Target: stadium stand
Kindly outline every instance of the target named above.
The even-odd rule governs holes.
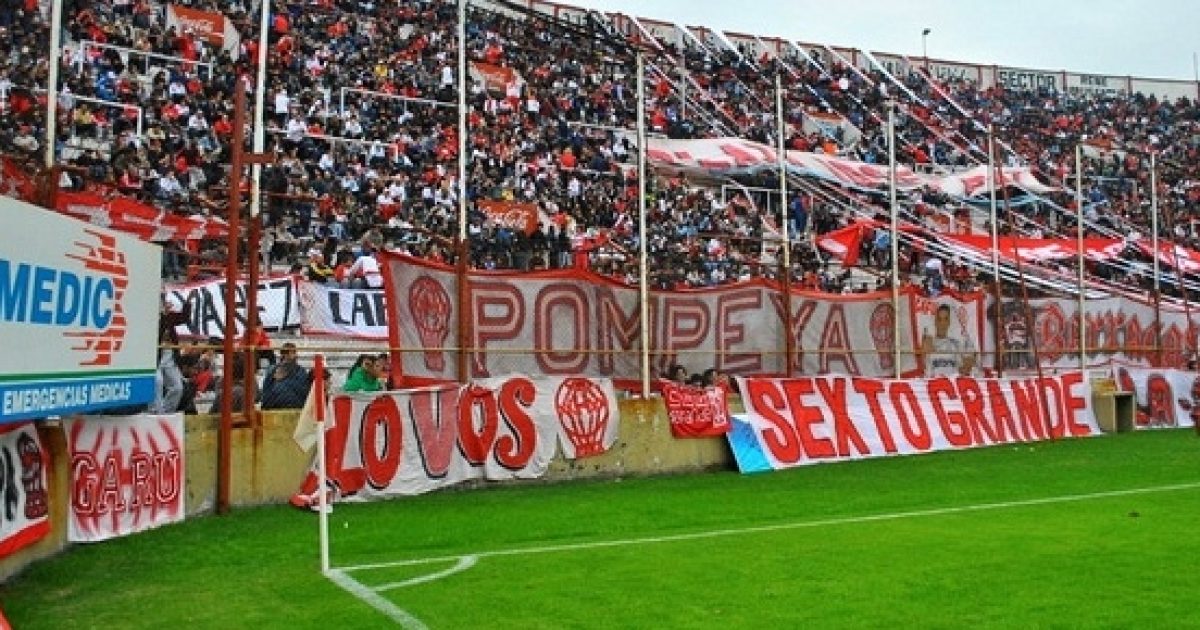
[[[632,49],[647,51],[649,130],[670,138],[742,138],[775,145],[774,77],[780,74],[786,91],[787,147],[878,164],[886,162],[886,102],[896,102],[900,161],[920,172],[954,172],[986,163],[987,129],[993,128],[1004,163],[1030,166],[1040,179],[1061,190],[1015,204],[1003,215],[1005,233],[1033,236],[1073,235],[1076,201],[1071,193],[1075,145],[1087,145],[1085,213],[1090,234],[1129,238],[1150,231],[1148,154],[1158,153],[1161,237],[1185,246],[1200,245],[1195,223],[1200,195],[1193,135],[1200,113],[1194,98],[1168,99],[1127,89],[1074,93],[1061,84],[1034,87],[956,76],[934,76],[930,63],[825,47],[792,44],[544,3],[488,1],[471,3],[468,30],[471,265],[483,269],[530,269],[584,266],[627,282],[636,282],[636,102]],[[267,104],[268,147],[279,159],[264,175],[266,226],[273,259],[287,267],[304,265],[318,249],[331,267],[346,266],[364,241],[451,263],[457,223],[455,76],[455,4],[437,1],[273,0]],[[225,203],[234,80],[254,76],[257,3],[244,0],[180,2],[173,6],[224,14],[232,33],[214,41],[169,16],[168,5],[146,0],[119,2],[67,1],[59,113],[63,188],[126,197],[173,212],[219,216]],[[650,274],[656,288],[702,287],[779,274],[778,174],[765,172],[709,177],[659,170],[650,180],[648,249],[658,264]],[[792,279],[810,289],[849,293],[888,286],[887,269],[868,264],[844,268],[815,246],[819,236],[886,212],[884,195],[804,178],[792,179]],[[1,39],[9,52],[0,66],[0,152],[19,160],[41,153],[48,30],[43,1],[0,8]],[[902,219],[931,231],[989,231],[985,211],[928,189],[904,193]],[[167,273],[177,277],[221,260],[220,244],[180,245]],[[1098,279],[1149,287],[1144,267],[1096,264],[1088,270]],[[945,254],[947,280],[965,289],[986,280],[987,273]],[[902,237],[901,261],[910,278],[920,276],[925,237]],[[882,237],[863,240],[864,261],[881,261]],[[502,219],[516,209],[532,229],[528,232]]]

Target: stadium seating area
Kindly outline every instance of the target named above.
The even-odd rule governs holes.
[[[666,40],[647,46],[647,123],[652,132],[675,138],[740,137],[775,145],[774,80],[780,73],[787,93],[788,146],[873,163],[886,162],[885,115],[888,98],[896,100],[900,160],[916,169],[949,170],[986,163],[986,128],[993,125],[1004,162],[1031,166],[1041,180],[1064,190],[1006,213],[1006,232],[1044,236],[1072,233],[1074,147],[1087,141],[1086,218],[1094,233],[1124,236],[1149,232],[1149,151],[1158,151],[1162,235],[1185,245],[1200,245],[1193,222],[1200,210],[1195,134],[1200,108],[1194,100],[1167,102],[1140,95],[1086,96],[979,86],[968,80],[936,81],[918,69],[899,79],[855,67],[832,52],[770,57],[694,41],[684,48]],[[279,159],[264,175],[266,224],[275,257],[285,264],[304,264],[314,248],[345,270],[364,241],[450,262],[457,224],[456,4],[438,1],[274,0],[266,106],[267,142]],[[494,2],[472,4],[468,22],[468,53],[473,65],[468,133],[471,264],[479,268],[535,269],[585,265],[616,278],[637,282],[636,90],[632,44],[599,17],[570,23]],[[242,38],[230,51],[167,25],[164,5],[148,0],[66,2],[59,152],[67,188],[102,190],[185,212],[220,213],[226,197],[235,80],[253,81],[258,23],[249,0],[191,0],[178,3],[193,9],[224,12]],[[648,249],[656,262],[651,281],[656,287],[709,286],[779,272],[778,181],[773,173],[713,180],[659,171],[649,181]],[[40,155],[48,30],[39,1],[0,7],[0,40],[9,52],[0,65],[0,153],[17,156]],[[792,227],[810,233],[792,241],[793,279],[810,288],[836,292],[863,291],[887,284],[885,270],[844,270],[817,252],[811,237],[885,211],[887,197],[793,177],[796,199],[787,201]],[[904,219],[937,230],[968,210],[961,202],[918,190],[903,197]],[[541,224],[531,235],[491,219],[478,203],[486,200],[535,204]],[[978,281],[975,272],[947,258],[947,279],[966,289]],[[920,270],[919,242],[905,240],[901,258],[910,274]],[[839,123],[822,127],[807,124],[814,116]],[[1127,271],[1108,271],[1111,280],[1128,280]]]

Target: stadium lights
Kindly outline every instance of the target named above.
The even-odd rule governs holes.
[[[927,41],[928,36],[932,33],[932,29],[928,28],[924,28],[922,32],[922,56],[925,62],[926,66],[928,66]]]

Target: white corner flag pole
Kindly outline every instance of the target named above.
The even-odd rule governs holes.
[[[326,398],[325,393],[325,369],[323,355],[319,354],[315,357],[313,370],[314,406],[318,431],[317,444],[318,474],[318,504],[319,540],[321,571],[324,576],[330,573],[330,556],[328,515],[329,511],[327,492],[327,473],[325,431]]]

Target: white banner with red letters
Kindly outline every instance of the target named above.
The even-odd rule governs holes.
[[[1185,370],[1121,366],[1113,368],[1113,376],[1120,391],[1134,394],[1136,407],[1135,427],[1139,429],[1157,428],[1193,427],[1200,416],[1200,374]]]
[[[4,558],[46,536],[50,532],[49,504],[47,469],[50,464],[49,452],[43,447],[34,424],[30,422],[0,424],[0,558]]]
[[[455,379],[456,347],[473,348],[467,366],[472,379],[512,373],[585,376],[631,380],[639,378],[638,289],[577,270],[510,273],[470,272],[465,305],[470,314],[469,337],[461,341],[455,270],[394,253],[384,253],[384,270],[391,296],[388,318],[392,346],[407,350],[399,363],[402,376],[414,384]],[[786,374],[786,335],[793,337],[793,369],[807,373],[844,373],[875,376],[894,375],[898,360],[902,374],[914,371],[911,328],[901,325],[900,357],[894,353],[894,311],[890,294],[833,295],[826,293],[795,293],[790,301],[792,331],[786,330],[786,301],[776,286],[760,280],[696,291],[650,291],[650,347],[656,350],[650,369],[662,375],[676,362],[694,373],[714,367],[724,373]],[[910,300],[900,300],[900,322],[910,321]]]
[[[95,542],[139,532],[183,520],[185,515],[184,493],[185,473],[184,426],[183,413],[165,415],[143,414],[133,416],[83,416],[70,419],[65,423],[70,461],[70,513],[67,539],[72,542]]]
[[[387,496],[420,494],[475,479],[502,480],[541,478],[557,452],[568,460],[603,454],[615,443],[619,428],[619,415],[615,392],[610,380],[577,377],[543,378],[512,376],[472,381],[469,385],[447,385],[371,394],[343,394],[332,397],[325,417],[334,424],[326,430],[327,475],[339,498],[373,499]],[[302,485],[300,496],[312,495],[317,488],[316,461]]]
[[[734,419],[735,427],[728,437],[742,473],[804,465],[1053,439],[1099,435],[1091,399],[1091,383],[1079,371],[1041,379],[982,379],[970,377],[944,377],[925,380],[885,380],[839,376],[821,376],[786,379],[738,377],[747,413]]]

